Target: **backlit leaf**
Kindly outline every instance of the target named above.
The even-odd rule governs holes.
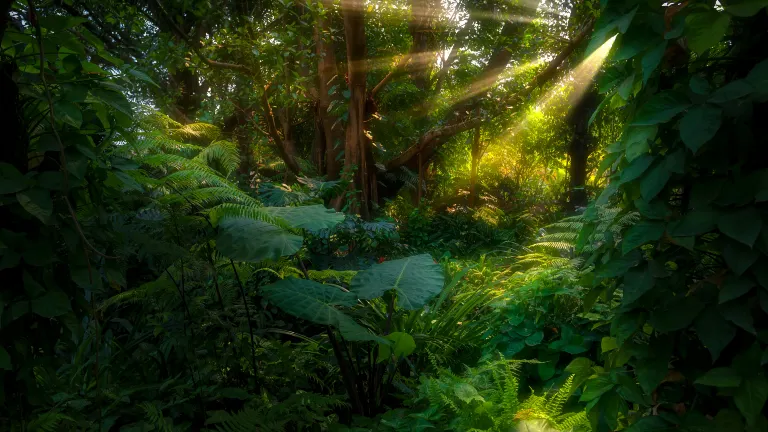
[[[709,11],[692,13],[686,17],[686,22],[685,33],[687,37],[689,47],[699,55],[720,41],[725,35],[730,23],[730,15],[712,10]]]

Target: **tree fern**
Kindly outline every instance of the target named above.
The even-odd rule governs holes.
[[[505,431],[514,430],[521,421],[542,420],[551,428],[567,432],[577,426],[589,427],[584,412],[563,414],[562,410],[571,394],[572,378],[568,378],[558,390],[548,395],[539,395],[533,394],[521,401],[519,397],[519,382],[518,375],[521,361],[498,360],[473,368],[467,368],[462,376],[456,375],[445,369],[441,369],[435,378],[424,378],[420,390],[420,398],[429,402],[429,409],[443,410],[447,416],[454,419],[451,430],[468,430]]]
[[[201,150],[194,159],[202,162],[210,166],[217,166],[221,168],[223,174],[228,175],[236,170],[240,162],[240,155],[237,147],[233,142],[220,140],[213,142]]]

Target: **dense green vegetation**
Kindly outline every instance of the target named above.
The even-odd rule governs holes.
[[[562,431],[768,431],[768,161],[761,155],[768,144],[768,0],[657,2],[630,0],[573,1],[356,1],[0,0],[0,117],[3,146],[0,161],[0,431]]]

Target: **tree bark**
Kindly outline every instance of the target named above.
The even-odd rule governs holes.
[[[318,15],[315,30],[315,46],[318,59],[318,86],[317,123],[320,133],[321,141],[316,156],[319,172],[324,172],[329,181],[339,179],[341,165],[337,159],[343,140],[343,131],[337,118],[328,113],[329,106],[334,98],[329,93],[329,89],[342,80],[337,78],[336,60],[333,43],[328,36],[330,32],[330,27],[327,16]],[[329,0],[322,0],[323,6],[326,11],[330,11],[333,3]]]
[[[579,207],[586,207],[588,197],[585,189],[587,176],[587,160],[593,149],[592,138],[588,129],[588,122],[597,105],[598,97],[597,90],[593,88],[581,100],[576,102],[568,119],[573,131],[572,138],[568,149],[569,163],[569,206],[571,211]]]
[[[471,150],[470,190],[469,191],[469,207],[472,208],[476,207],[477,195],[476,187],[478,171],[481,155],[481,126],[477,125],[474,130],[474,135]]]
[[[350,99],[348,109],[348,121],[346,133],[344,171],[348,176],[352,176],[353,180],[351,187],[361,191],[357,193],[358,203],[352,203],[349,210],[353,213],[360,212],[363,218],[369,218],[368,208],[370,195],[368,188],[370,180],[368,169],[376,167],[368,167],[364,153],[365,140],[364,131],[366,92],[366,74],[365,59],[366,49],[364,12],[360,3],[352,0],[342,0],[341,5],[344,24],[347,53],[348,83],[350,94]]]

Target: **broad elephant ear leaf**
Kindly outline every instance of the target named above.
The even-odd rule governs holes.
[[[324,205],[313,205],[293,207],[266,207],[262,209],[270,215],[277,218],[284,220],[293,227],[307,229],[313,231],[332,228],[344,220],[344,214],[331,209],[326,209]]]
[[[336,327],[347,340],[358,341],[376,341],[381,343],[390,344],[388,340],[378,337],[357,323],[353,319],[336,308],[336,306],[343,306],[350,307],[357,304],[357,298],[353,293],[343,291],[338,288],[303,279],[288,278],[261,288],[263,295],[271,302],[285,312],[293,316],[318,324]]]
[[[261,221],[244,217],[225,218],[218,224],[219,230],[216,241],[218,250],[226,256],[236,261],[251,262],[258,262],[266,260],[276,260],[281,257],[294,254],[301,248],[303,241],[302,237],[291,233],[277,226]]]
[[[375,265],[369,269],[358,273],[352,280],[350,290],[362,299],[372,299],[382,296],[386,291],[396,290],[398,299],[398,306],[404,309],[411,310],[419,309],[442,290],[444,283],[444,277],[442,269],[429,254],[423,254],[401,259]]]

